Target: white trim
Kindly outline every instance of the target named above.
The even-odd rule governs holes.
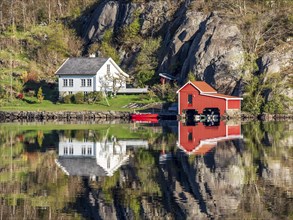
[[[214,94],[218,92],[214,91],[216,92],[204,92],[201,90],[190,81],[189,81],[183,85],[176,93],[180,92],[180,90],[181,90],[188,84],[190,84],[197,89],[200,93],[201,94],[207,93],[211,93]]]
[[[224,99],[227,100],[243,100],[243,98],[237,97],[233,98],[235,97],[231,98],[226,97],[214,96],[213,94],[205,93],[200,94],[202,95],[211,97]],[[219,95],[221,95],[220,93]]]
[[[54,75],[60,75],[56,73],[63,67],[63,65],[71,58],[67,58],[63,63],[57,70],[58,71],[55,71]]]
[[[230,98],[226,97],[214,96],[213,94],[223,95],[216,92],[204,92],[201,90],[190,81],[189,81],[186,83],[178,90],[177,91],[176,93],[178,93],[188,84],[190,84],[197,89],[200,93],[200,95],[201,95],[217,98],[228,100],[243,100],[243,98],[237,97]],[[226,105],[226,109],[228,109],[227,107]]]
[[[180,115],[180,108],[181,110],[180,106],[180,102],[181,104],[180,99],[180,95],[182,94],[178,93],[177,92],[178,96],[178,115]]]
[[[119,72],[123,75],[128,78],[130,76],[127,74],[116,64],[114,60],[110,57],[105,63],[108,61],[110,61]]]

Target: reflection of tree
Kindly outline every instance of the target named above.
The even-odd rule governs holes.
[[[285,218],[293,212],[293,205],[290,201],[293,193],[293,162],[292,160],[293,156],[292,147],[289,142],[285,141],[288,138],[292,137],[292,131],[290,131],[289,125],[281,122],[255,122],[253,123],[249,123],[242,127],[245,138],[245,142],[247,149],[245,152],[246,156],[244,157],[247,169],[247,184],[243,191],[242,207],[246,208],[241,210],[242,212],[242,216],[251,216],[252,213],[262,219]]]
[[[33,152],[29,153],[24,151],[24,146],[20,141],[21,134],[16,135],[14,132],[7,132],[4,136],[8,142],[0,145],[0,165],[1,169],[0,176],[0,195],[1,217],[4,219],[8,219],[12,218],[17,219],[60,219],[66,217],[69,213],[64,213],[63,208],[69,203],[74,201],[76,193],[78,193],[80,184],[78,179],[69,179],[54,165],[55,153],[49,152],[41,154],[37,152]],[[36,140],[38,136],[37,132],[34,139]],[[0,130],[1,135],[4,130]]]

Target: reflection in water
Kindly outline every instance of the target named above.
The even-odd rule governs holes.
[[[192,126],[185,125],[180,120],[178,123],[178,145],[182,150],[188,154],[203,155],[205,154],[213,148],[220,142],[224,142],[230,140],[242,138],[241,131],[241,124],[227,124],[224,122],[220,122],[216,124],[211,126],[207,126],[207,125],[203,123],[199,123]]]
[[[240,126],[222,122],[216,126],[198,124],[191,126],[167,122],[160,127],[151,125],[134,124],[106,125],[35,125],[0,124],[0,219],[291,219],[293,211],[293,126],[289,123],[275,123],[251,122]]]
[[[118,140],[114,137],[111,137],[111,141],[107,139],[107,134],[101,141],[84,139],[82,141],[69,137],[61,136],[60,134],[59,141],[59,148],[58,152],[59,156],[56,162],[63,170],[67,175],[78,176],[88,176],[93,179],[97,176],[112,176],[117,169],[127,162],[129,155],[127,149],[135,147],[139,147],[148,148],[148,142],[144,140],[135,139],[127,140]]]

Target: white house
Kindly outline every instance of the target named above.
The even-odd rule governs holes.
[[[128,161],[129,157],[129,152],[128,154],[127,149],[135,148],[139,147],[148,148],[148,142],[144,140],[116,140],[114,137],[113,140],[96,141],[86,140],[80,141],[82,140],[67,138],[61,135],[59,143],[59,156],[56,162],[59,167],[68,175],[79,176],[88,176],[92,177],[101,176],[112,176],[117,169]]]
[[[119,88],[126,90],[126,80],[129,76],[114,62],[112,58],[83,57],[78,58],[68,58],[60,67],[55,74],[58,75],[59,95],[62,96],[70,94],[74,94],[78,92],[82,92],[86,93],[96,91],[113,91],[113,83],[114,79],[119,79],[120,84]]]

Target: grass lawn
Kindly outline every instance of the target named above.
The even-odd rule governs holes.
[[[108,98],[110,106],[107,106],[106,100],[102,100],[99,104],[63,104],[59,103],[55,104],[45,99],[42,103],[37,103],[37,98],[32,98],[26,99],[31,102],[33,103],[28,103],[28,102],[17,99],[0,107],[1,111],[106,111],[110,110],[119,111],[132,111],[135,109],[124,108],[122,107],[130,103],[151,103],[151,101],[147,99],[147,97],[143,95],[118,95],[112,98]]]

